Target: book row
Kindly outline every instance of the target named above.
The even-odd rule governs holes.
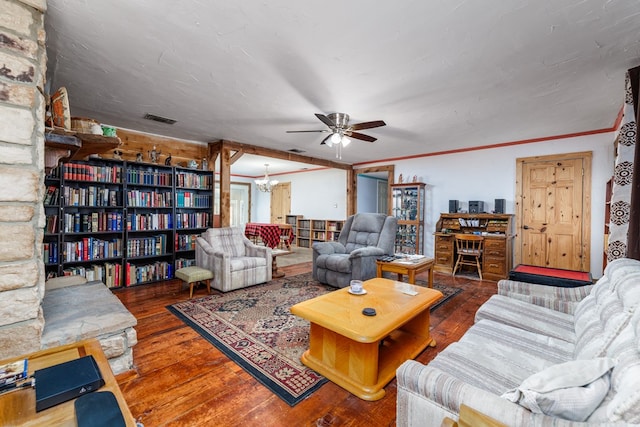
[[[163,234],[159,234],[159,235],[141,238],[127,239],[127,257],[133,257],[154,256],[165,255],[167,252],[167,236]]]
[[[173,229],[172,213],[148,213],[146,214],[130,213],[127,216],[127,231],[134,231],[159,230]]]
[[[121,206],[122,204],[121,192],[118,190],[102,187],[91,186],[79,188],[75,188],[66,186],[63,191],[64,206],[83,206],[106,207],[112,207]]]
[[[160,186],[171,186],[172,184],[171,180],[172,176],[171,172],[163,172],[156,170],[138,170],[129,168],[127,171],[127,183],[132,184],[136,184]]]
[[[176,186],[181,187],[199,189],[213,189],[213,176],[209,175],[204,175],[187,172],[176,172]]]
[[[127,193],[127,206],[138,207],[155,207],[166,208],[172,206],[172,192],[170,191],[163,192],[151,191],[129,190]]]
[[[92,281],[96,280],[101,281],[106,284],[109,288],[118,287],[120,286],[120,281],[122,268],[120,264],[112,263],[106,263],[102,264],[93,264],[89,266],[76,266],[63,269],[63,275],[68,276],[76,275],[85,277],[88,281]]]
[[[176,207],[186,207],[205,208],[211,206],[211,202],[212,196],[208,194],[200,194],[191,192],[181,191],[176,191]]]
[[[78,212],[74,213],[64,213],[64,233],[93,232],[101,232],[122,231],[123,229],[122,223],[123,215],[121,212],[103,212],[81,213]],[[47,221],[50,219],[47,216]]]
[[[123,253],[122,238],[116,238],[109,240],[104,240],[91,237],[88,237],[81,240],[72,242],[63,242],[63,262],[67,262],[90,261],[94,260],[121,257]]]
[[[211,222],[211,214],[207,212],[200,212],[196,213],[182,213],[176,214],[176,226],[178,229],[205,228],[210,226]]]
[[[176,237],[175,249],[182,251],[195,250],[195,244],[196,240],[199,235],[195,234],[177,234]]]
[[[173,278],[173,265],[165,261],[157,261],[153,263],[144,265],[137,265],[130,263],[126,263],[125,266],[126,272],[124,285],[127,286],[153,281],[165,280]]]
[[[55,186],[48,186],[45,195],[43,199],[43,203],[45,206],[48,205],[57,205],[58,203],[59,191],[59,187]]]
[[[64,163],[62,166],[62,172],[65,180],[87,181],[113,183],[122,183],[122,167],[117,165],[107,166],[100,166],[84,164],[68,163]]]

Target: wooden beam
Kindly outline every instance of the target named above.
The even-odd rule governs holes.
[[[243,151],[236,151],[234,155],[231,157],[231,161],[230,159],[231,164],[233,164],[242,157],[243,153],[244,155]]]
[[[351,170],[352,166],[349,164],[336,162],[328,160],[319,159],[294,153],[261,147],[246,144],[225,140],[219,142],[230,149],[242,152],[244,154],[250,154],[297,162],[344,170]]]

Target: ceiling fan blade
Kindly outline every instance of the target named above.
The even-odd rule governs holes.
[[[373,142],[377,140],[377,138],[371,137],[371,136],[356,132],[346,132],[345,134],[350,137],[368,142]]]
[[[330,132],[330,130],[310,130],[292,131],[289,130],[285,132],[288,133],[323,133]]]
[[[332,134],[323,139],[321,143],[319,144],[322,145],[327,145],[326,142],[328,140],[334,135]]]
[[[331,128],[334,128],[336,125],[333,121],[326,116],[325,115],[316,113],[315,116],[324,123]]]
[[[360,130],[374,128],[384,126],[387,124],[385,122],[381,120],[377,120],[377,121],[364,122],[352,125],[350,128],[352,130]]]

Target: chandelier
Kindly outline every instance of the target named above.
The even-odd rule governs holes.
[[[264,192],[271,192],[272,190],[279,182],[278,180],[272,180],[269,178],[268,169],[269,164],[265,164],[265,174],[264,178],[255,180],[255,183],[259,191]]]
[[[342,157],[342,148],[347,146],[352,141],[348,137],[344,135],[344,132],[340,129],[335,129],[333,133],[322,142],[321,144],[327,145],[329,147],[336,146],[336,158],[341,159]]]

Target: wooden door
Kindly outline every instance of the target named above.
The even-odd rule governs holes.
[[[276,187],[272,189],[270,207],[271,205],[270,216],[270,222],[274,224],[286,224],[286,215],[290,214],[291,206],[291,185],[290,181],[285,183],[279,183]]]
[[[523,264],[580,271],[590,271],[590,199],[591,177],[591,152],[583,152],[560,155],[517,159],[517,211],[516,264]]]

